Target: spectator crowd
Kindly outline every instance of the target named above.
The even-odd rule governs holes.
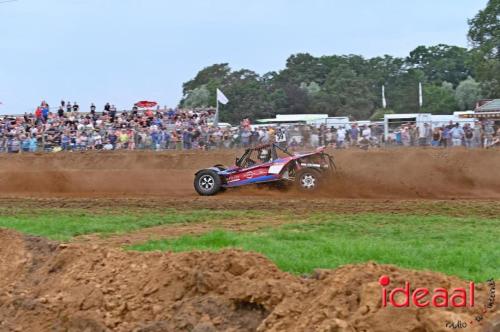
[[[129,111],[118,112],[115,106],[108,103],[99,112],[94,104],[84,113],[78,104],[63,101],[56,109],[50,108],[46,102],[42,102],[35,112],[21,116],[0,116],[0,151],[13,153],[42,151],[49,152],[97,150],[133,150],[137,149],[172,150],[210,149],[243,147],[274,142],[293,148],[312,147],[327,145],[337,148],[359,147],[364,148],[386,145],[448,147],[452,146],[479,147],[487,147],[500,144],[500,128],[496,130],[491,121],[476,122],[475,126],[454,124],[432,128],[432,124],[425,124],[421,131],[415,124],[405,124],[389,135],[388,141],[384,140],[384,128],[377,124],[359,126],[355,123],[348,126],[318,126],[300,125],[266,126],[251,126],[249,119],[243,120],[237,127],[215,126],[211,123],[215,113],[215,109],[154,109],[150,108],[140,109],[136,107]]]
[[[446,125],[434,125],[431,123],[425,123],[420,128],[414,124],[404,124],[389,136],[388,143],[403,146],[420,146],[445,147],[459,147],[461,146],[469,148],[486,148],[498,146],[500,142],[500,128],[496,129],[494,121],[488,119],[483,121],[474,121],[473,125],[471,122],[461,123],[455,123],[451,121]]]

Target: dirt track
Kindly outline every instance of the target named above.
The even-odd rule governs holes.
[[[62,245],[0,229],[0,331],[136,331],[140,332],[179,331],[209,332],[224,331],[344,331],[450,331],[445,325],[447,321],[471,322],[481,311],[487,295],[487,285],[477,285],[476,302],[481,304],[472,309],[380,309],[380,287],[376,281],[384,273],[400,286],[405,280],[428,287],[463,287],[465,281],[435,273],[411,271],[372,263],[342,267],[333,271],[319,271],[311,278],[300,278],[280,271],[261,255],[230,250],[219,253],[196,252],[180,254],[140,253],[127,252],[113,247],[150,238],[152,234],[174,236],[188,233],[197,234],[210,229],[210,225],[198,224],[167,229],[155,228],[109,238],[105,246],[91,237],[79,239],[74,243]],[[449,150],[340,151],[335,153],[339,171],[334,185],[312,197],[293,192],[284,193],[269,189],[251,188],[232,190],[215,197],[198,197],[192,188],[193,174],[199,168],[233,161],[237,151],[176,153],[82,153],[0,156],[0,206],[2,213],[11,214],[43,208],[100,210],[104,209],[148,211],[168,208],[187,209],[288,209],[296,213],[307,214],[313,211],[333,211],[341,213],[380,212],[410,214],[440,214],[461,216],[468,212],[476,216],[497,217],[500,213],[500,153],[496,151],[468,151]],[[267,220],[249,225],[242,220],[220,223],[221,227],[239,231],[280,224],[283,220]],[[500,323],[500,308],[498,304],[486,314],[490,323],[469,325],[466,331],[488,331],[488,324]]]
[[[0,186],[2,195],[56,196],[91,197],[125,197],[150,195],[167,197],[196,198],[192,185],[195,170],[218,163],[231,164],[238,151],[222,151],[217,152],[168,152],[160,153],[146,152],[88,153],[69,153],[34,155],[0,155]],[[400,150],[379,151],[346,151],[334,152],[339,169],[335,184],[322,193],[318,198],[417,198],[440,199],[467,198],[495,199],[500,197],[500,178],[497,173],[500,168],[500,153],[496,151],[436,150]],[[233,190],[217,198],[223,200],[239,195],[284,197],[281,193],[270,190],[246,189]],[[297,196],[289,193],[288,198]]]

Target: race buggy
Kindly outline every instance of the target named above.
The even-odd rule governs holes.
[[[241,157],[237,158],[234,166],[227,168],[221,165],[216,165],[212,167],[198,171],[195,175],[194,185],[195,189],[200,195],[207,196],[214,195],[227,188],[239,187],[244,185],[270,183],[284,186],[295,185],[299,190],[312,192],[319,188],[334,172],[335,164],[332,156],[324,152],[326,147],[317,148],[315,152],[293,154],[275,143],[247,148]]]

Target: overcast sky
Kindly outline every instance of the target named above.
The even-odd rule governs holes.
[[[233,69],[248,68],[262,74],[268,71],[283,69],[287,56],[300,52],[308,52],[316,56],[338,54],[359,54],[368,57],[386,54],[405,56],[418,45],[434,45],[440,43],[467,46],[467,21],[486,5],[487,0],[343,0],[149,0],[20,0],[16,2],[0,3],[0,103],[0,113],[21,113],[32,110],[43,98],[55,107],[61,99],[77,101],[85,111],[92,101],[100,108],[108,100],[119,108],[129,107],[134,101],[146,99],[159,101],[162,105],[175,106],[181,97],[182,83],[194,77],[199,70],[214,63],[228,62]]]

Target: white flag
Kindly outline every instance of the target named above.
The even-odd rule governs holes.
[[[422,84],[423,83],[419,82],[419,105],[421,109],[423,105],[423,97]]]
[[[221,90],[217,89],[217,101],[225,106],[229,101],[226,96],[225,96]]]
[[[382,89],[382,105],[385,110],[387,106],[387,104],[385,94],[385,87],[383,84]]]

